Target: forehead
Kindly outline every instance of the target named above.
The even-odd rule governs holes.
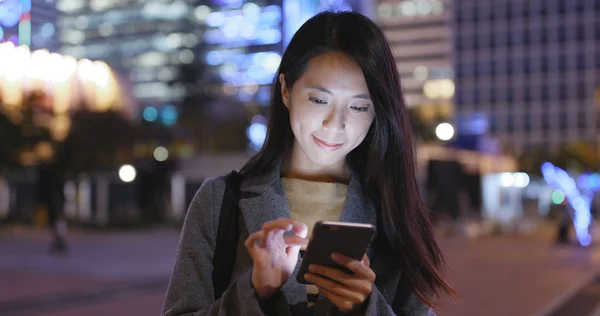
[[[366,82],[362,71],[360,67],[352,58],[345,54],[340,52],[329,52],[312,58],[308,63],[306,70],[299,81],[308,86],[321,86],[330,89],[359,90],[364,93],[368,92]]]

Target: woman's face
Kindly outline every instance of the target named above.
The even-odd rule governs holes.
[[[304,73],[294,84],[291,89],[286,86],[283,74],[281,76],[283,103],[289,110],[291,127],[295,137],[295,142],[291,160],[300,165],[295,167],[316,171],[339,167],[343,168],[346,155],[359,146],[366,136],[375,116],[374,107],[362,72],[358,64],[346,54],[338,52],[330,52],[315,57],[310,60]]]

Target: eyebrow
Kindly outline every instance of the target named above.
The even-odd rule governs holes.
[[[330,94],[334,94],[329,90],[321,86],[311,86],[307,88],[317,90]],[[371,99],[369,94],[357,94],[359,95],[354,95],[353,98],[363,99],[366,100],[370,101]]]

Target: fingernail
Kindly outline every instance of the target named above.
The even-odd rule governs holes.
[[[331,256],[332,259],[336,261],[339,261],[341,259],[339,254],[335,253],[334,252]]]
[[[314,265],[309,265],[309,271],[314,272],[315,272],[316,268],[316,266]]]
[[[306,273],[304,276],[305,280],[306,278],[307,280],[312,278],[312,275],[310,273]]]

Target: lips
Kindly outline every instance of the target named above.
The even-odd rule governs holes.
[[[318,138],[314,136],[313,137],[313,138],[317,145],[322,148],[329,151],[334,151],[340,148],[343,144],[329,143]]]

